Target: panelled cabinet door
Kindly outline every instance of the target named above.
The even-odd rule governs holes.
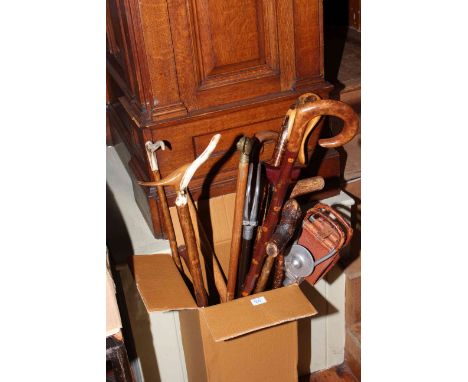
[[[145,105],[141,82],[138,79],[137,74],[139,70],[136,60],[136,55],[133,41],[135,40],[132,24],[128,1],[126,0],[106,0],[106,33],[107,59],[110,64],[107,68],[113,78],[129,100],[134,101],[141,105]]]
[[[179,83],[180,97],[189,111],[214,107],[234,102],[291,90],[294,84],[295,75],[294,30],[291,26],[293,22],[293,3],[289,0],[168,0],[168,9],[171,22],[174,51]]]

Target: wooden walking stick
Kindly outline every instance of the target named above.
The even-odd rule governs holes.
[[[273,264],[276,259],[276,264],[274,280],[276,286],[278,278],[282,281],[283,275],[283,267],[280,265],[284,263],[283,249],[293,234],[296,227],[295,226],[300,216],[301,212],[300,208],[294,198],[300,196],[314,192],[323,189],[324,185],[324,179],[319,176],[298,180],[291,193],[290,198],[283,207],[282,212],[281,219],[271,239],[266,245],[266,252],[267,256],[257,283],[254,293],[260,292],[264,290],[270,274]]]
[[[212,138],[209,144],[202,154],[191,163],[182,166],[166,177],[158,182],[139,182],[139,184],[146,186],[170,185],[174,187],[177,195],[175,202],[180,224],[186,247],[189,260],[189,268],[192,279],[196,301],[198,306],[202,307],[208,305],[208,297],[204,286],[195,235],[188,204],[187,188],[190,181],[196,171],[209,157],[212,152],[215,148],[221,136],[220,134],[216,134]]]
[[[296,198],[300,196],[308,194],[312,192],[321,190],[325,185],[324,179],[320,176],[313,176],[315,177],[298,180],[294,186],[289,196],[291,199]],[[282,251],[275,257],[275,272],[273,278],[273,284],[272,288],[274,289],[278,288],[282,285],[284,276],[284,255]],[[268,244],[267,242],[266,251],[268,255]],[[267,261],[269,258],[267,256]]]
[[[285,204],[282,210],[281,219],[271,239],[267,244],[266,248],[267,256],[260,276],[256,285],[254,293],[258,293],[264,291],[267,283],[274,260],[282,252],[289,241],[292,237],[296,229],[296,225],[300,218],[302,213],[298,203],[295,199],[289,199]]]
[[[264,219],[262,219],[262,224],[265,219],[267,214],[272,194],[279,179],[279,174],[281,161],[286,148],[291,130],[294,124],[296,113],[296,107],[298,103],[304,101],[302,100],[313,98],[317,100],[321,99],[319,95],[312,93],[307,93],[300,96],[296,102],[288,110],[282,122],[282,126],[278,135],[276,132],[276,142],[273,155],[270,161],[265,163],[266,173],[268,184],[265,191],[264,210]],[[295,168],[291,175],[291,181],[297,179],[300,173],[300,168]],[[256,134],[259,140],[265,140],[265,137],[272,138],[267,132],[261,132]],[[260,240],[264,230],[263,223],[262,226],[257,230],[256,243]],[[320,118],[319,116],[311,121],[309,131],[319,122]],[[269,260],[267,267],[268,272],[271,268],[271,265],[273,260]]]
[[[197,247],[199,252],[199,256],[203,256],[205,253],[205,267],[210,267],[211,266],[207,258],[209,256],[212,260],[213,279],[220,298],[221,302],[226,302],[227,288],[223,272],[219,264],[218,260],[205,231],[198,217],[198,212],[189,192],[187,192],[188,202],[190,213],[193,219],[194,230],[197,239]]]
[[[169,208],[163,186],[161,185],[156,187],[161,206],[162,208],[163,220],[172,253],[172,257],[177,267],[181,271],[183,271],[180,257],[178,251],[175,233],[170,214]],[[147,141],[145,145],[148,160],[153,176],[153,180],[157,182],[161,180],[156,154],[156,150],[160,149],[165,150],[165,146],[164,141],[160,140],[155,142]]]
[[[248,176],[250,155],[252,148],[252,140],[244,135],[237,143],[237,148],[240,152],[236,190],[235,205],[230,252],[230,258],[228,276],[226,301],[229,301],[235,298],[235,292],[238,267],[238,263],[241,247],[241,242],[242,222],[246,189]]]
[[[261,178],[262,164],[259,160],[255,172],[252,160],[249,166],[249,171],[244,204],[242,228],[242,241],[240,254],[238,264],[238,270],[236,288],[236,297],[240,297],[241,293],[241,288],[248,270],[251,258],[251,245],[256,228],[258,224],[258,213],[260,209],[261,194],[265,193],[261,189],[262,185]],[[255,155],[254,151],[259,153],[265,143],[271,141],[275,141],[279,138],[277,132],[265,130],[256,133],[254,137],[254,146],[252,150],[251,156]],[[267,204],[267,200],[263,200],[263,204]]]
[[[285,152],[282,157],[278,177],[278,181],[275,186],[273,194],[266,218],[259,232],[254,248],[253,256],[250,268],[243,286],[242,295],[246,296],[250,294],[254,288],[256,281],[259,276],[266,255],[265,246],[278,222],[281,208],[288,189],[294,164],[298,156],[300,149],[305,146],[304,139],[308,137],[305,134],[314,119],[323,115],[330,115],[338,117],[344,121],[344,126],[341,132],[333,137],[325,139],[319,139],[318,144],[323,147],[329,148],[342,146],[351,140],[357,132],[359,124],[359,120],[357,115],[350,106],[342,102],[333,100],[316,100],[316,97],[307,97],[299,99],[296,105],[295,119],[289,137]]]

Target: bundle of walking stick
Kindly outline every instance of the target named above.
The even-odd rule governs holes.
[[[165,226],[175,264],[182,271],[181,256],[187,266],[191,276],[195,298],[198,306],[208,306],[209,297],[203,283],[200,256],[209,256],[212,261],[205,261],[206,266],[210,266],[221,303],[262,291],[271,286],[275,288],[282,286],[284,282],[291,283],[291,278],[284,280],[284,251],[300,224],[301,211],[295,198],[324,188],[324,178],[318,177],[298,180],[301,170],[307,163],[307,141],[311,134],[313,143],[325,148],[339,147],[350,141],[357,133],[359,120],[352,108],[343,102],[331,100],[323,100],[316,94],[308,93],[299,97],[287,112],[279,132],[261,131],[250,137],[244,136],[237,143],[237,148],[240,152],[227,283],[210,243],[197,217],[197,211],[188,191],[189,182],[198,168],[207,160],[219,141],[220,133],[214,136],[206,149],[194,162],[184,165],[162,180],[159,174],[155,153],[158,148],[165,148],[163,142],[147,142],[148,160],[154,175],[154,181],[139,183],[145,186],[156,186],[161,203]],[[164,192],[163,186],[174,186],[177,195],[175,203],[186,247],[177,247],[174,230]],[[322,117],[328,115],[342,119],[344,124],[340,133],[330,138],[318,139],[318,125]],[[329,237],[334,237],[330,227],[337,226],[322,214],[321,219],[311,223],[316,228],[314,232],[316,239],[322,236],[321,228],[327,227]],[[269,141],[276,141],[273,157],[265,163],[259,160],[263,145]],[[299,260],[295,256],[294,265]],[[338,241],[342,244],[347,240]]]

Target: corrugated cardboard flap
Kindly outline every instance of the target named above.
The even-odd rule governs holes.
[[[197,306],[174,263],[170,255],[164,254],[157,254],[155,255],[137,255],[133,256],[134,273],[136,278],[136,284],[146,308],[148,312],[161,311],[161,312],[174,310],[191,309],[196,309]]]
[[[313,306],[303,294],[296,284],[285,287],[234,300],[228,303],[220,304],[211,307],[200,309],[200,315],[205,321],[215,342],[218,342],[237,337],[254,331],[317,314],[317,310]],[[260,297],[264,297],[265,303],[261,298],[259,304],[255,305],[251,301]]]

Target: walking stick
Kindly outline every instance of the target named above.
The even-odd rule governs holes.
[[[178,251],[175,233],[170,214],[169,208],[163,186],[160,185],[156,187],[159,199],[161,203],[164,224],[171,249],[173,259],[177,267],[181,271],[183,271],[180,257]],[[161,180],[158,164],[155,152],[160,148],[165,151],[165,146],[164,141],[160,140],[155,142],[147,141],[145,145],[148,160],[153,176],[153,180],[157,182]]]
[[[308,178],[297,181],[289,197],[292,198],[291,199],[323,189],[325,183],[323,178],[319,176]],[[273,278],[272,289],[275,289],[281,287],[283,281],[285,269],[284,265],[285,261],[283,251],[277,253],[277,256],[275,258],[275,269]],[[268,244],[267,242],[266,251],[268,255]],[[272,263],[271,259],[268,264]],[[273,249],[270,247],[270,251]],[[266,261],[264,267],[264,269],[266,265]],[[269,260],[269,257],[266,258]]]
[[[256,170],[255,183],[255,187],[253,186],[254,170],[254,163],[250,162],[244,205],[241,252],[239,258],[238,270],[236,288],[236,297],[240,297],[241,293],[241,288],[248,270],[251,258],[251,245],[254,233],[258,223],[258,214],[260,207],[261,194],[265,193],[261,189],[262,185],[261,180],[262,163],[258,161]],[[276,141],[278,138],[278,133],[273,131],[265,130],[256,133],[254,137],[254,145],[253,150],[260,152],[265,142]],[[268,202],[264,197],[263,204],[263,210],[267,209],[264,207]],[[251,156],[255,155],[252,150]]]
[[[190,181],[196,171],[209,157],[215,148],[221,136],[220,134],[216,134],[212,138],[209,144],[202,154],[191,163],[182,166],[166,177],[158,182],[139,182],[139,184],[146,186],[170,185],[174,187],[177,195],[175,203],[186,247],[189,260],[189,268],[192,279],[196,301],[198,306],[202,307],[208,305],[208,299],[206,291],[204,287],[195,234],[188,205],[187,189]]]
[[[341,132],[333,137],[319,140],[318,144],[323,147],[327,148],[338,147],[348,142],[354,137],[357,132],[359,124],[358,117],[351,107],[342,102],[333,100],[316,100],[316,97],[305,97],[299,99],[296,105],[295,120],[289,136],[288,142],[279,167],[278,181],[275,187],[267,215],[256,241],[251,265],[245,281],[242,292],[242,296],[246,296],[250,294],[254,288],[256,281],[259,276],[266,255],[265,250],[266,242],[270,239],[272,232],[276,225],[279,219],[279,213],[288,189],[294,163],[298,157],[300,149],[305,146],[305,134],[306,130],[310,132],[308,128],[315,118],[325,115],[331,115],[339,118],[344,121],[344,126]]]
[[[200,223],[198,216],[198,212],[196,207],[189,192],[187,194],[190,213],[193,219],[195,233],[197,240],[197,245],[199,256],[203,256],[203,254],[209,255],[212,259],[212,267],[214,283],[219,295],[221,302],[226,302],[227,289],[225,279],[217,258],[212,248],[211,244],[203,227]],[[211,265],[205,255],[205,267],[211,267]]]
[[[244,207],[245,196],[248,174],[250,154],[252,149],[252,140],[244,135],[237,144],[237,148],[240,152],[236,190],[235,205],[230,252],[230,258],[228,276],[226,301],[231,301],[235,296],[235,290],[237,277],[239,254],[240,256],[241,242],[242,218]]]
[[[260,276],[257,283],[254,293],[258,293],[264,291],[267,283],[274,260],[282,252],[294,233],[296,228],[296,224],[301,216],[302,212],[299,205],[295,199],[289,199],[285,204],[282,210],[281,219],[271,239],[267,244],[266,248],[267,256]]]
[[[323,189],[324,185],[324,179],[319,176],[299,180],[294,187],[290,195],[290,199],[283,206],[281,219],[271,239],[266,245],[266,252],[267,256],[257,283],[254,293],[260,292],[264,290],[270,274],[273,264],[276,259],[276,265],[273,286],[273,288],[278,287],[278,281],[283,279],[284,268],[280,265],[284,263],[284,257],[283,250],[293,234],[295,229],[295,225],[300,216],[300,208],[294,198]],[[295,213],[297,209],[299,212]]]
[[[266,173],[268,181],[268,185],[265,191],[264,210],[264,217],[262,222],[264,222],[268,211],[271,197],[274,189],[279,180],[279,175],[280,165],[295,119],[296,113],[296,107],[299,102],[313,97],[315,100],[321,99],[319,95],[312,93],[307,93],[300,96],[292,106],[288,110],[282,122],[282,126],[279,134],[276,135],[276,142],[273,155],[269,163],[265,163]],[[256,134],[257,139],[271,139],[271,132],[268,137],[268,132],[261,132]],[[300,173],[300,168],[295,168],[291,175],[291,180],[297,179]],[[262,226],[257,232],[256,243],[260,240],[264,230],[263,223]],[[317,124],[321,117],[316,117],[311,122],[309,132]],[[270,272],[273,260],[269,260],[266,271]],[[265,135],[269,138],[264,137]]]

